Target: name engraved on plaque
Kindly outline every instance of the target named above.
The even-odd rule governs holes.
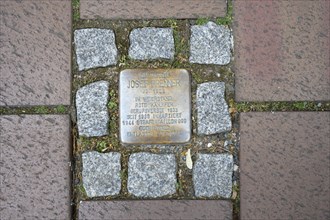
[[[190,78],[189,73],[183,69],[156,69],[152,70],[144,69],[131,69],[120,72],[120,135],[122,143],[131,144],[161,144],[182,143],[189,142],[191,135],[191,107]]]

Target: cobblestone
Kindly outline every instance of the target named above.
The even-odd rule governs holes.
[[[131,44],[129,50],[129,57],[133,59],[143,60],[148,59],[156,59],[160,58],[167,59],[174,59],[174,50],[175,52],[174,46],[173,29],[169,28],[160,28],[148,27],[146,28],[134,29],[130,35],[130,42]]]
[[[228,106],[224,98],[225,88],[225,83],[221,82],[208,82],[210,83],[205,83],[198,85],[197,92],[197,114],[198,112],[197,121],[197,130],[198,134],[207,135],[230,131],[232,125],[230,116],[228,110]]]
[[[121,157],[120,153],[113,152],[107,153],[90,152],[82,153],[83,165],[83,169],[82,173],[83,179],[83,184],[88,197],[106,196],[119,194],[121,187],[121,179],[120,175],[121,169],[120,157]]]
[[[88,29],[82,29],[74,31],[74,38],[76,49],[76,54],[78,67],[80,71],[91,68],[101,67],[105,67],[111,65],[115,65],[117,62],[118,51],[115,42],[115,36],[113,31],[108,29],[101,29],[92,28]]]
[[[174,194],[176,191],[176,162],[174,154],[166,154],[160,155],[149,153],[135,153],[130,156],[129,160],[128,177],[128,189],[129,193],[139,197],[150,197],[154,198]]]
[[[109,117],[107,108],[107,104],[109,96],[108,89],[109,91],[109,83],[105,81],[99,81],[87,85],[81,88],[77,91],[76,98],[77,116],[77,120],[79,135],[88,137],[108,135],[108,127]]]
[[[231,59],[231,53],[232,43],[231,34],[230,30],[226,27],[222,25],[217,25],[213,22],[209,22],[204,25],[195,25],[191,27],[190,50],[190,56],[189,60],[191,63],[208,64],[214,64],[225,65],[229,63]]]
[[[220,196],[226,198],[230,198],[232,190],[232,185],[233,161],[233,156],[228,154],[198,154],[196,162],[193,169],[193,178],[195,194],[198,197],[209,197]]]

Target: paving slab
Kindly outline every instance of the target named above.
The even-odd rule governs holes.
[[[0,27],[0,44],[1,50],[0,54],[1,68],[0,93],[0,106],[37,105],[70,105],[71,67],[71,1],[42,1],[38,0],[18,1],[5,1],[0,1],[0,14],[1,18]]]
[[[330,112],[277,112],[273,113],[269,112],[265,113],[241,113],[240,118],[240,198],[241,203],[240,207],[242,219],[330,219],[330,213]]]
[[[179,0],[181,1],[173,0],[127,0],[123,1],[113,0],[99,0],[95,1],[87,0],[80,0],[80,14],[82,19],[96,19],[100,18],[107,19],[151,19],[172,18],[176,18],[180,19],[185,18],[214,17],[222,17],[226,16],[227,4],[226,0]]]
[[[132,219],[136,220],[140,219],[142,220],[149,219],[156,220],[173,219],[177,220],[181,219],[202,220],[228,220],[232,219],[232,205],[230,201],[218,200],[145,200],[141,200],[137,201],[84,201],[80,204],[79,211],[79,220],[98,220],[105,219],[128,220]]]
[[[140,153],[135,153],[130,156],[128,164],[128,181],[127,185],[128,192],[138,197],[149,197],[154,198],[169,195],[176,193],[176,186],[177,182],[176,177],[176,160],[174,154],[158,154],[146,153],[142,152]]]
[[[70,176],[70,144],[71,140],[70,135],[70,117],[63,115],[26,115],[22,116],[4,115],[0,117],[0,149],[1,153],[0,162],[0,176],[1,188],[0,213],[1,219],[71,219]]]
[[[121,165],[120,160],[121,154],[117,152],[104,153],[94,152],[86,152],[82,154],[83,166],[82,175],[84,188],[88,197],[106,196],[119,194],[121,187],[121,178],[120,174],[121,170]]]
[[[235,67],[236,101],[323,101],[330,100],[330,39],[330,1],[326,0],[313,1],[311,0],[297,1],[275,0],[265,0],[261,1],[234,1],[234,17]]]

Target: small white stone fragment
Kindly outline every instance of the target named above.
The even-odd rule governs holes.
[[[191,157],[190,149],[189,148],[186,154],[186,164],[188,168],[188,169],[192,169],[193,165],[193,163]]]
[[[212,143],[208,143],[207,146],[208,148],[212,147]]]

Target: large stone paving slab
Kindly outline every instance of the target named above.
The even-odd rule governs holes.
[[[84,201],[80,204],[79,211],[79,220],[101,220],[105,219],[128,220],[132,219],[136,220],[138,219],[142,220],[149,219],[156,220],[173,219],[177,220],[181,219],[202,220],[228,220],[232,219],[232,205],[230,201],[218,200],[210,200],[206,201],[196,200],[148,200],[140,200],[138,201]]]
[[[222,17],[226,16],[227,5],[226,0],[202,0],[204,1],[196,0],[142,0],[127,0],[123,1],[113,0],[80,0],[80,14],[82,19],[95,19],[99,18],[110,19],[148,19],[171,18],[188,18],[211,17]]]
[[[70,105],[71,65],[71,1],[42,1],[38,0],[18,1],[12,1],[8,0],[0,2],[0,14],[1,18],[0,27],[0,46],[1,50],[0,55],[1,69],[0,92],[0,106],[35,105]]]
[[[285,113],[276,112],[274,113],[242,113],[240,117],[240,183],[241,219],[330,219],[330,213],[330,112],[297,112]]]
[[[70,150],[70,120],[68,116],[43,115],[34,115],[14,116],[0,116],[0,149],[1,153],[0,166],[1,197],[0,210],[1,219],[71,219],[70,192]]]
[[[236,100],[241,101],[288,101],[293,100],[297,101],[302,100],[312,101],[317,100],[330,100],[330,59],[329,55],[330,47],[330,1],[324,0],[316,1],[306,0],[302,1],[268,0],[261,1],[234,1],[234,24],[236,80]]]

